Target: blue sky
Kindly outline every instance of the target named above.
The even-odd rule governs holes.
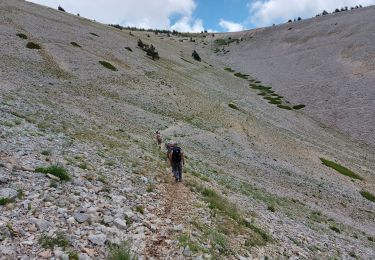
[[[331,12],[336,8],[347,6],[364,5],[362,6],[375,5],[375,0],[27,0],[55,8],[60,5],[68,12],[76,14],[108,24],[120,24],[124,26],[133,26],[145,28],[152,28],[176,30],[183,32],[198,32],[205,30],[218,32],[235,31],[267,26],[286,22],[287,20],[299,17],[308,18],[312,17],[324,10]]]

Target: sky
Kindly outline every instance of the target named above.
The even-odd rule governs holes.
[[[119,24],[123,26],[133,26],[141,28],[162,29],[176,30],[182,32],[200,32],[206,30],[212,32],[227,32],[238,31],[255,28],[269,26],[273,24],[279,24],[295,18],[300,17],[304,19],[312,17],[324,10],[331,12],[338,8],[348,6],[363,5],[361,6],[375,5],[375,0],[30,0],[28,1],[56,8],[61,5],[67,12],[75,14],[107,24]]]

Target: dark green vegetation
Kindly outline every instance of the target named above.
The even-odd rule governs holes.
[[[216,193],[214,190],[205,188],[201,192],[205,199],[209,204],[210,209],[215,209],[220,211],[224,213],[226,215],[230,217],[234,220],[240,220],[240,215],[237,209],[234,205],[230,203],[224,198]]]
[[[32,42],[28,42],[26,46],[27,48],[32,49],[41,49],[40,45],[37,44]]]
[[[366,191],[361,191],[360,193],[362,196],[370,201],[375,202],[375,195],[372,194]]]
[[[81,48],[81,47],[78,43],[74,42],[71,42],[71,44],[72,46]]]
[[[334,226],[330,226],[330,229],[336,232],[337,233],[341,233],[341,232],[338,228]]]
[[[97,37],[101,37],[100,36],[92,32],[89,33],[92,35]]]
[[[321,162],[328,167],[335,169],[338,172],[346,176],[350,177],[354,179],[363,180],[363,178],[350,170],[347,168],[336,163],[323,158],[320,158]]]
[[[41,153],[42,155],[49,156],[51,155],[51,152],[48,150],[43,150]]]
[[[129,47],[125,47],[125,49],[126,49],[131,52],[132,52],[132,49]]]
[[[156,49],[151,43],[151,45],[141,42],[143,41],[139,39],[137,45],[139,47],[144,51],[146,52],[147,56],[153,57],[152,58],[153,60],[158,59],[159,59],[159,55]]]
[[[201,60],[201,59],[198,53],[194,50],[192,54],[192,56],[194,59],[195,60],[200,62]]]
[[[53,175],[57,177],[61,180],[67,181],[70,180],[70,177],[67,171],[63,166],[59,165],[55,164],[57,165],[52,165],[48,167],[39,167],[35,169],[35,172],[39,172],[41,173],[48,174],[46,173]]]
[[[50,237],[46,235],[41,236],[38,241],[41,246],[46,249],[50,249],[53,250],[55,246],[65,249],[69,244],[69,242],[63,233],[59,232],[54,236],[52,236]]]
[[[17,36],[23,39],[28,39],[28,38],[25,34],[19,33],[15,35],[17,35]]]
[[[227,105],[230,107],[230,108],[238,110],[239,109],[237,105],[234,103],[232,102]]]
[[[243,74],[238,72],[234,74],[235,76],[243,79],[248,79],[249,75]]]
[[[113,244],[109,246],[109,254],[107,259],[110,260],[128,260],[135,259],[132,255],[130,250],[130,246],[128,242],[122,242],[121,244],[117,245],[118,244]]]
[[[289,106],[285,105],[278,105],[279,108],[288,110],[292,110],[293,109]]]
[[[117,68],[112,65],[111,63],[104,61],[99,61],[100,64],[106,68],[111,70],[113,71],[117,71]]]
[[[217,39],[214,41],[216,45],[220,46],[229,45],[231,43],[235,42],[239,43],[239,40],[237,39],[233,39],[230,37],[226,38],[228,39]]]
[[[0,206],[2,206],[12,202],[13,201],[7,198],[0,197]]]
[[[235,72],[233,69],[226,67],[228,68],[223,69],[225,70],[232,73]]]
[[[305,107],[305,105],[301,104],[299,105],[297,105],[293,106],[293,109],[297,110],[301,109]]]

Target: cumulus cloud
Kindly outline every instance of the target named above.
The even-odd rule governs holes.
[[[221,19],[219,23],[220,26],[225,30],[229,32],[243,31],[244,30],[244,26],[239,23],[234,23],[236,22],[229,21],[222,19]]]
[[[307,0],[257,0],[255,1],[249,2],[248,6],[250,11],[250,22],[257,27],[262,26],[268,26],[274,23],[279,23],[286,22],[287,20],[299,17],[306,18],[312,17],[324,10],[331,12],[335,9],[347,6],[349,7],[357,5],[361,5],[366,6],[375,4],[375,0],[337,0],[333,1],[323,0],[313,0],[315,1]]]
[[[71,0],[30,0],[28,1],[56,8],[59,4],[68,12],[76,14],[80,12],[80,15],[107,24],[120,24],[124,26],[132,26],[144,28],[148,28],[169,29],[173,28],[185,31],[194,31],[203,30],[203,22],[198,19],[194,19],[192,15],[197,5],[195,0],[136,0],[138,1],[130,0],[81,0],[77,1]],[[171,24],[171,17],[180,17],[175,24]]]

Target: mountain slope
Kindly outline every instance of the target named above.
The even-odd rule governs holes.
[[[143,257],[172,259],[192,256],[208,258],[261,257],[279,258],[294,257],[345,258],[355,255],[361,258],[374,258],[374,203],[362,196],[360,191],[375,191],[374,152],[370,146],[357,142],[309,117],[309,103],[305,110],[285,110],[268,103],[248,84],[252,83],[224,69],[229,66],[241,73],[250,73],[238,65],[243,61],[234,55],[235,63],[225,59],[237,48],[243,48],[247,42],[240,42],[222,59],[212,52],[212,40],[226,35],[192,35],[194,42],[185,37],[120,30],[65,13],[18,0],[0,2],[0,72],[1,97],[0,192],[11,199],[1,207],[0,229],[2,257],[14,259],[21,256],[41,257],[62,257],[68,253],[77,254],[82,258],[103,259],[110,251],[108,244],[129,240],[134,254]],[[156,129],[161,129],[165,139],[176,139],[187,155],[184,182],[174,184],[163,150],[157,147],[153,134]],[[42,173],[33,172],[36,167],[46,167],[52,164],[62,165],[70,174],[72,180],[65,182],[56,181]],[[322,164],[321,157],[347,167],[364,179],[346,177]],[[157,47],[161,59],[153,61],[137,45],[138,39]],[[44,242],[63,232],[68,245],[50,249]],[[190,55],[195,48],[204,61],[196,62]],[[30,49],[25,46],[29,41],[40,45],[41,49]],[[117,70],[113,71],[103,66],[100,61],[110,62]],[[251,75],[267,83],[267,79],[258,72]],[[20,33],[26,35],[28,39],[19,38]]]

